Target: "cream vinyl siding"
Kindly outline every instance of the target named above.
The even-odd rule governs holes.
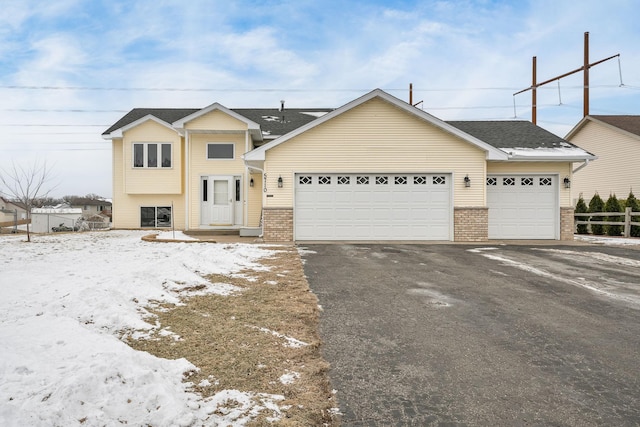
[[[247,130],[247,125],[244,123],[218,110],[215,110],[202,116],[194,119],[185,124],[185,129],[192,130],[233,130],[242,131]]]
[[[618,198],[627,198],[631,188],[637,196],[640,191],[640,170],[637,159],[640,155],[640,138],[599,123],[587,121],[583,127],[569,141],[599,157],[575,174],[572,187],[572,197],[576,202],[581,192],[584,199],[588,202],[596,192],[605,200],[614,192]]]
[[[190,228],[196,228],[200,224],[201,188],[201,177],[213,175],[236,176],[243,176],[243,187],[244,189],[245,171],[245,167],[242,155],[245,151],[245,133],[237,134],[194,134],[190,135],[189,158],[190,156],[190,169],[189,173],[190,181]],[[234,159],[207,159],[207,143],[230,143],[234,144]]]
[[[124,192],[128,194],[177,194],[181,192],[182,174],[181,137],[174,131],[153,121],[149,120],[125,132],[123,136],[122,159],[125,187]],[[133,168],[133,143],[172,143],[172,168]]]
[[[265,171],[267,175],[267,190],[265,199],[266,207],[293,207],[294,173],[338,172],[355,173],[361,172],[414,173],[452,173],[454,201],[454,206],[485,206],[484,178],[485,174],[485,152],[458,138],[401,110],[382,100],[376,98],[354,108],[266,152]],[[468,174],[473,184],[470,188],[464,188],[463,177]],[[284,180],[283,188],[277,188],[277,180],[280,175]]]
[[[112,226],[115,228],[126,228],[125,224],[131,221],[123,215],[120,215],[120,208],[125,202],[123,160],[123,143],[122,139],[113,139],[112,142]]]
[[[147,207],[170,206],[173,202],[173,223],[177,229],[183,229],[185,215],[184,212],[184,195],[130,195],[124,194],[113,200],[113,227],[123,229],[140,228],[140,207]]]
[[[247,227],[258,227],[260,224],[262,209],[262,185],[263,183],[262,174],[258,173],[250,175],[248,179],[254,178],[254,188],[249,187],[249,183],[247,181],[246,187],[248,188],[247,203],[248,214],[247,219],[248,220]]]
[[[557,174],[558,178],[559,191],[559,207],[572,207],[571,189],[565,189],[563,183],[563,179],[568,176],[571,180],[572,164],[568,162],[487,162],[487,175],[497,174],[502,175],[507,175],[511,174],[515,176],[520,176],[528,174],[534,175],[544,175]],[[482,184],[486,187],[486,183]]]

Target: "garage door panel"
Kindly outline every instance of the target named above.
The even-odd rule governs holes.
[[[372,199],[372,195],[371,191],[365,191],[357,190],[353,192],[353,201],[357,203],[371,203]]]
[[[316,199],[315,201],[319,203],[332,203],[334,198],[334,193],[330,191],[323,190],[316,193]]]
[[[452,213],[449,175],[373,174],[303,174],[311,179],[296,178],[295,209],[294,213],[295,229],[295,239],[303,240],[450,240]],[[322,185],[320,181],[332,183]]]

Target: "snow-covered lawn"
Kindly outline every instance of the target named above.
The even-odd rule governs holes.
[[[142,425],[165,426],[219,425],[241,425],[243,421],[233,411],[219,406],[230,400],[245,414],[265,408],[278,415],[279,395],[259,395],[262,406],[256,406],[250,394],[226,390],[211,398],[203,399],[183,381],[183,375],[197,368],[185,359],[167,360],[131,348],[120,339],[124,330],[143,334],[158,326],[145,322],[146,306],[163,302],[178,303],[183,290],[196,287],[202,293],[233,293],[233,285],[208,283],[201,275],[212,274],[232,274],[245,269],[265,269],[257,261],[272,254],[269,247],[241,244],[185,243],[157,243],[141,241],[144,231],[111,231],[32,236],[32,243],[25,243],[25,235],[0,235],[0,426]]]

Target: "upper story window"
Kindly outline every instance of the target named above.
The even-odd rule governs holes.
[[[133,143],[133,168],[172,168],[172,143]]]
[[[234,144],[230,143],[208,143],[207,146],[207,159],[226,160],[230,160],[234,159],[234,154],[235,148]]]

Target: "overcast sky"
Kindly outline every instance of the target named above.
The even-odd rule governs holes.
[[[96,194],[111,198],[111,149],[100,134],[129,110],[136,107],[180,107],[201,108],[217,101],[228,107],[278,107],[282,98],[288,107],[338,107],[377,87],[408,101],[408,85],[413,82],[415,102],[430,113],[444,120],[531,120],[531,92],[513,97],[514,93],[531,85],[533,56],[537,56],[537,79],[538,83],[583,66],[584,32],[590,32],[590,63],[618,54],[622,56],[590,68],[590,114],[640,114],[640,3],[636,0],[429,1],[366,1],[326,0],[321,1],[113,0],[0,0],[0,168],[46,162],[55,170],[56,196]],[[582,72],[538,90],[538,125],[563,137],[582,117]]]

